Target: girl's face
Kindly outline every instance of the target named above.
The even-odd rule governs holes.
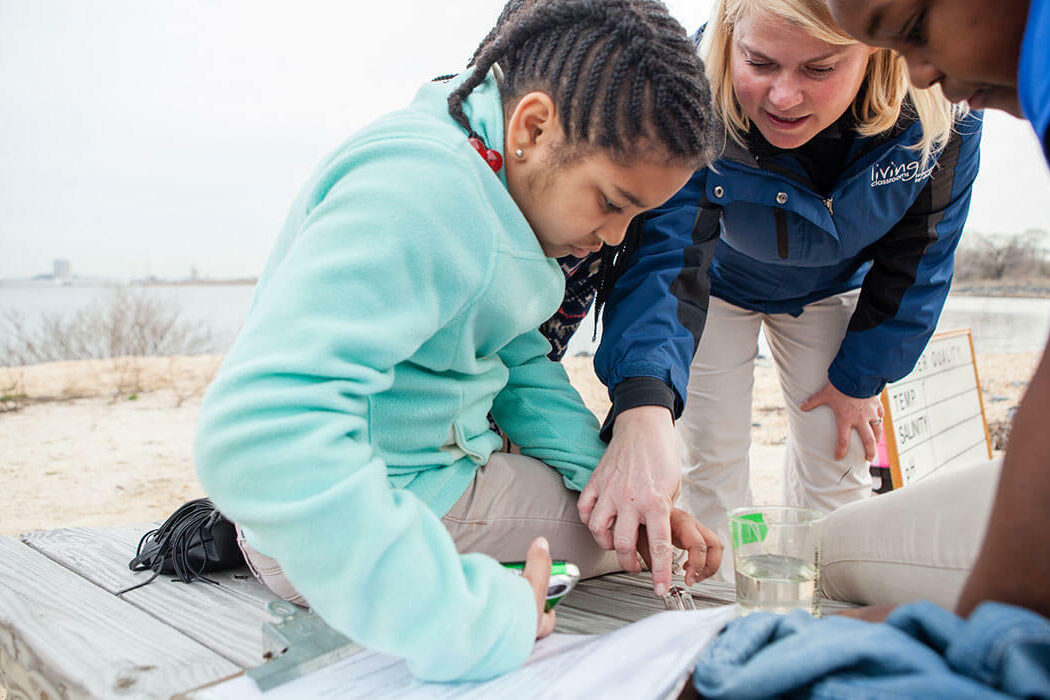
[[[581,258],[600,249],[603,244],[614,246],[622,242],[630,221],[639,214],[663,203],[686,184],[693,172],[692,167],[668,165],[667,158],[649,157],[625,164],[616,163],[600,151],[566,163],[549,158],[544,169],[533,172],[515,199],[532,228],[545,254],[553,259],[567,255]]]
[[[844,30],[864,42],[893,49],[902,54],[907,61],[911,80],[919,88],[940,84],[946,96],[954,102],[967,101],[972,108],[994,107],[1018,114],[1016,87],[1020,50],[1030,0],[1000,0],[996,4],[983,0],[829,0],[829,6],[836,20]]]
[[[735,95],[744,113],[772,145],[786,149],[799,147],[837,120],[853,102],[863,81],[868,59],[874,50],[861,44],[833,45],[814,38],[801,28],[771,14],[756,9],[736,23],[731,43],[729,67]]]
[[[536,91],[523,97],[506,123],[505,158],[508,190],[532,228],[544,253],[552,259],[569,255],[580,258],[598,250],[605,244],[614,246],[623,241],[629,222],[637,215],[663,203],[686,184],[694,171],[690,166],[670,164],[662,148],[640,149],[645,155],[627,163],[616,162],[601,150],[567,160],[564,155],[568,152],[557,112],[549,96]],[[520,148],[522,157],[515,154]]]

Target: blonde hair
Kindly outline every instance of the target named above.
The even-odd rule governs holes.
[[[856,132],[863,136],[881,134],[894,128],[905,105],[905,97],[910,98],[910,108],[922,126],[922,138],[911,147],[920,152],[924,169],[931,157],[942,149],[950,137],[956,121],[969,112],[965,105],[952,105],[944,96],[939,84],[924,90],[911,86],[903,59],[890,49],[879,48],[870,56],[862,85],[853,103],[852,110],[857,122]],[[796,26],[818,40],[838,47],[858,43],[836,25],[823,0],[717,0],[713,16],[705,31],[701,47],[715,107],[721,116],[726,135],[744,146],[742,135],[750,130],[750,121],[743,112],[735,96],[730,71],[730,54],[736,24],[755,8],[761,9]]]

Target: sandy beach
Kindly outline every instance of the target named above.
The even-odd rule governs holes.
[[[221,362],[221,356],[100,360],[44,364],[15,369],[0,367],[0,482],[3,486],[0,534],[11,535],[34,529],[138,523],[162,519],[183,502],[203,494],[192,467],[192,441],[203,393]],[[753,416],[752,479],[756,500],[779,501],[785,420],[776,373],[768,359],[758,359]],[[978,372],[981,380],[987,418],[994,437],[1004,435],[1009,414],[1017,404],[1039,357],[1034,353],[978,355]],[[590,357],[575,357],[564,362],[572,380],[595,415],[603,418],[609,406],[605,391],[594,375]]]

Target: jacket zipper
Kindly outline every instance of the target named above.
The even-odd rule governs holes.
[[[787,224],[786,215],[783,209],[776,209],[775,214],[777,237],[777,246],[778,256],[782,259],[786,259],[789,253],[788,246]]]

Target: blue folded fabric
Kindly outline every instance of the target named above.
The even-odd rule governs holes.
[[[760,612],[733,621],[705,652],[694,672],[693,682],[700,695],[711,698],[749,698],[785,695],[844,698],[921,698],[938,697],[969,698],[1010,697],[1050,698],[1050,620],[1023,608],[992,602],[983,603],[965,620],[929,602],[918,602],[898,608],[880,625],[838,616],[816,619],[799,610],[783,616]]]

